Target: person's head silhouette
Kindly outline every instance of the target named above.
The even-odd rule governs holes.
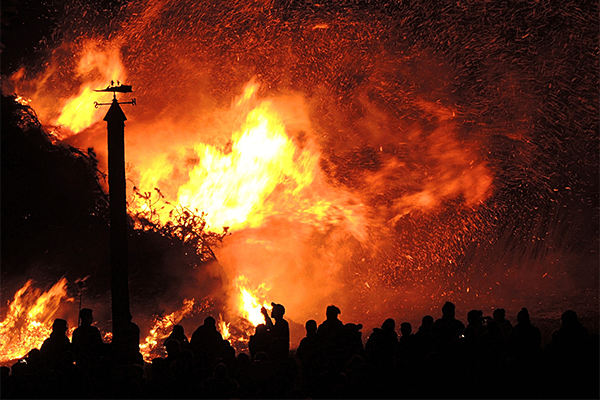
[[[337,319],[337,316],[342,313],[341,312],[339,308],[334,305],[329,305],[326,310],[326,316],[328,320],[335,319]]]
[[[454,318],[455,316],[455,309],[456,309],[455,305],[451,302],[448,301],[443,305],[442,310],[443,317],[450,318]]]

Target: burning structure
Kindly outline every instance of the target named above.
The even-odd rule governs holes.
[[[192,330],[202,314],[221,315],[221,331],[242,340],[257,322],[254,313],[272,300],[285,305],[289,319],[302,325],[307,318],[322,319],[326,305],[336,303],[346,319],[376,325],[388,316],[410,320],[450,298],[466,307],[528,307],[539,315],[556,318],[565,307],[579,308],[598,329],[598,92],[597,6],[523,4],[509,8],[484,2],[440,7],[428,2],[408,6],[394,2],[242,1],[147,1],[104,4],[94,10],[77,2],[58,2],[26,12],[17,3],[4,14],[11,23],[3,34],[3,92],[32,107],[48,135],[44,154],[75,148],[93,150],[74,152],[82,171],[106,171],[106,130],[93,103],[104,100],[94,91],[112,80],[126,81],[135,87],[139,106],[129,109],[126,135],[132,243],[131,282],[132,311],[149,337],[145,344],[156,347],[156,337],[178,321]],[[84,298],[109,332],[106,267],[107,228],[101,221],[106,182],[86,187],[80,204],[65,191],[81,189],[70,168],[61,163],[62,183],[41,200],[30,182],[41,182],[36,172],[55,171],[53,161],[27,169],[27,162],[4,156],[9,142],[3,114],[2,282],[3,295],[3,329],[16,330],[6,317],[30,286],[30,276],[49,287],[65,276],[72,288],[65,298],[78,296],[77,278],[90,275]],[[13,36],[37,14],[49,17],[41,30],[45,40],[36,52]],[[72,316],[74,301],[52,311]],[[29,182],[20,180],[15,168],[26,169]],[[19,116],[24,131],[34,129],[22,121],[27,113]]]

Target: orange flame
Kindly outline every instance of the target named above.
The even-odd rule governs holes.
[[[143,192],[159,188],[167,204],[205,212],[209,230],[227,226],[238,235],[236,245],[244,244],[252,254],[265,254],[271,251],[285,261],[300,260],[286,264],[286,279],[277,271],[281,268],[265,256],[265,262],[245,261],[243,265],[233,257],[220,257],[224,268],[234,276],[243,274],[257,281],[267,282],[278,292],[275,298],[290,292],[290,285],[304,285],[301,295],[296,294],[285,299],[290,309],[316,307],[317,299],[336,291],[335,274],[344,263],[345,249],[323,255],[315,255],[315,265],[323,265],[309,270],[301,247],[315,229],[328,234],[332,242],[346,243],[346,238],[351,236],[366,244],[367,229],[392,226],[409,213],[434,211],[450,199],[461,198],[466,207],[475,207],[491,196],[493,178],[485,162],[479,158],[477,149],[458,140],[454,110],[442,110],[437,104],[419,103],[419,107],[443,122],[434,135],[426,135],[415,128],[405,130],[402,141],[424,143],[422,155],[429,160],[427,172],[412,172],[397,155],[386,155],[380,146],[382,167],[361,177],[362,187],[354,187],[354,192],[330,178],[321,168],[321,148],[311,137],[312,127],[304,99],[290,106],[279,98],[258,99],[258,84],[251,81],[233,103],[229,114],[215,109],[205,115],[195,113],[206,108],[188,103],[178,108],[176,119],[149,104],[149,111],[161,116],[146,118],[128,127],[128,160],[132,167],[132,178]],[[45,123],[61,124],[73,131],[81,131],[100,119],[103,113],[97,113],[90,104],[100,99],[90,90],[103,87],[111,80],[123,80],[126,76],[116,48],[107,50],[91,42],[83,51],[77,70],[78,92],[63,104],[52,100],[56,95],[47,89],[41,103],[46,110],[37,109],[41,97],[24,92]],[[254,325],[264,321],[259,309],[262,296],[245,284],[237,287],[233,308]],[[296,236],[287,242],[277,235],[277,241],[263,238],[266,233],[247,229],[263,227],[272,222],[290,222]],[[156,210],[162,223],[169,221],[170,205]],[[385,198],[382,206],[365,207],[363,199]],[[207,133],[188,128],[199,120],[204,121]],[[296,118],[302,122],[302,129],[293,130],[288,121]],[[39,80],[42,86],[54,72],[51,67]],[[133,210],[148,211],[148,204],[131,204]],[[24,73],[20,70],[11,80],[24,80]],[[328,29],[328,24],[314,25],[313,29]],[[147,348],[156,347],[151,334]],[[221,127],[219,116],[228,117]],[[220,140],[225,132],[228,142]],[[289,96],[294,102],[301,96]],[[305,136],[294,132],[309,132]]]
[[[0,347],[0,362],[5,362],[24,357],[31,349],[40,348],[44,340],[48,338],[51,332],[52,322],[62,300],[67,298],[66,286],[67,280],[62,277],[51,289],[43,293],[38,289],[32,289],[33,280],[28,280],[23,287],[16,292],[10,305],[5,319],[0,324],[0,336],[4,344]]]
[[[232,135],[230,148],[224,149],[202,143],[193,144],[193,154],[198,163],[187,173],[187,180],[178,187],[176,195],[165,193],[171,203],[206,212],[206,220],[211,228],[229,227],[231,231],[260,226],[267,217],[282,214],[291,219],[295,214],[297,219],[324,221],[333,205],[331,200],[319,199],[315,202],[306,201],[306,191],[316,179],[320,153],[309,145],[301,150],[288,135],[281,118],[275,110],[271,101],[264,100],[247,113],[243,127]],[[149,189],[162,186],[160,182],[169,181],[174,171],[173,160],[164,153],[156,157],[141,173],[140,188]],[[256,96],[257,85],[250,83],[236,103],[237,107],[249,106]],[[189,151],[182,147],[175,151],[180,158],[190,158]],[[167,221],[169,209],[165,208],[159,213],[163,222]]]
[[[146,362],[151,362],[152,359],[156,357],[160,357],[165,355],[165,351],[162,345],[163,340],[168,337],[171,332],[173,326],[177,324],[186,316],[192,313],[194,306],[194,299],[187,299],[183,301],[183,307],[164,317],[156,317],[148,335],[140,346],[140,352]]]
[[[223,320],[221,315],[219,315],[219,320],[217,323],[217,329],[221,334],[224,340],[229,340],[231,337],[230,327],[230,323],[227,323]]]
[[[127,77],[126,72],[121,60],[120,49],[117,45],[109,45],[93,40],[88,40],[81,47],[76,55],[79,60],[71,78],[79,85],[76,94],[64,98],[65,86],[59,71],[60,60],[55,63],[37,79],[26,79],[26,73],[23,67],[12,75],[6,85],[14,86],[5,90],[17,92],[17,101],[22,104],[31,105],[38,113],[46,125],[57,126],[64,129],[53,129],[52,133],[63,139],[80,132],[102,119],[104,114],[93,107],[94,102],[102,99],[103,94],[94,92],[94,90],[104,88],[112,81],[124,81]],[[55,82],[60,79],[60,83]]]
[[[269,289],[262,282],[258,287],[254,292],[254,293],[246,287],[250,284],[245,276],[241,275],[235,279],[235,284],[239,291],[238,306],[238,311],[242,317],[249,321],[254,327],[264,322],[264,317],[261,312],[262,306],[268,310],[272,308],[266,301],[259,300],[259,298],[264,298],[266,293]]]
[[[93,43],[89,43],[84,49],[77,70],[79,78],[85,81],[80,87],[78,94],[70,98],[65,102],[60,114],[53,122],[54,125],[64,126],[75,132],[79,132],[97,122],[101,120],[103,113],[97,113],[95,109],[91,106],[98,98],[98,93],[94,92],[95,89],[104,88],[111,81],[124,80],[126,77],[125,70],[121,62],[119,49],[99,50]],[[93,73],[100,75],[91,80],[89,77]]]

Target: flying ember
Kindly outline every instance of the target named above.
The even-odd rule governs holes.
[[[339,306],[345,323],[365,317],[374,326],[386,317],[428,312],[447,298],[479,308],[483,298],[492,304],[530,301],[543,310],[547,304],[531,298],[578,299],[597,315],[598,196],[597,21],[582,8],[534,2],[506,8],[489,1],[438,7],[432,3],[334,1],[330,2],[156,1],[120,1],[101,11],[84,2],[65,2],[66,18],[53,20],[52,33],[16,55],[2,80],[4,94],[15,93],[23,141],[3,135],[3,167],[3,225],[12,227],[3,234],[3,265],[10,277],[42,271],[55,277],[89,274],[90,305],[104,323],[109,319],[108,226],[106,111],[94,108],[94,102],[107,102],[110,94],[93,92],[114,82],[132,85],[138,104],[126,110],[125,154],[130,235],[130,290],[132,313],[141,325],[144,360],[164,354],[163,343],[175,323],[191,331],[199,299],[211,299],[201,313],[214,315],[220,335],[242,344],[265,319],[260,310],[274,303],[285,305],[287,319],[300,331],[306,319],[322,320],[328,304]],[[21,357],[44,339],[62,301],[69,301],[64,277],[45,295],[29,281],[15,294],[0,328],[7,344],[0,349],[1,358]],[[38,118],[45,133],[36,141],[33,135]]]

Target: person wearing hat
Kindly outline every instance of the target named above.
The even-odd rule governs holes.
[[[280,360],[287,359],[289,354],[290,342],[289,324],[283,317],[285,313],[285,309],[283,305],[275,303],[271,303],[272,307],[271,313],[271,319],[269,316],[267,310],[263,307],[261,311],[265,318],[266,325],[271,337],[269,355],[275,360]],[[275,321],[273,324],[272,317]]]
[[[102,354],[104,344],[102,338],[101,334],[98,328],[92,325],[94,319],[93,316],[93,310],[88,308],[84,308],[79,311],[80,322],[80,326],[74,330],[72,337],[73,350],[77,364],[80,366],[84,365],[86,369],[92,363],[98,362]]]

